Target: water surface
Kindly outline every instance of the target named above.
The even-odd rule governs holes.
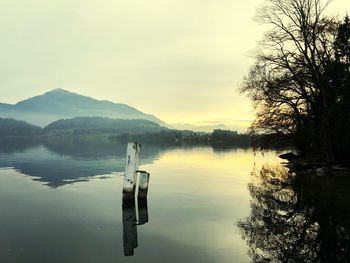
[[[286,216],[285,211],[304,204],[304,209],[312,208],[310,202],[295,203],[293,197],[296,189],[287,185],[285,192],[273,191],[280,181],[275,178],[281,178],[280,172],[267,183],[259,180],[261,171],[270,174],[266,167],[281,167],[275,152],[255,153],[250,149],[215,150],[211,148],[168,148],[152,146],[143,146],[141,168],[151,173],[150,187],[147,203],[134,208],[123,208],[121,197],[126,145],[113,145],[96,147],[96,145],[46,145],[37,144],[13,149],[0,147],[0,262],[184,262],[259,262],[263,259],[283,260],[275,256],[292,251],[279,249],[278,244],[285,242],[279,233],[291,229],[287,221],[274,221],[277,215]],[[349,217],[343,216],[342,230],[349,237],[346,221]],[[128,219],[136,217],[140,225],[129,224]],[[276,243],[270,246],[265,246],[273,236]],[[287,206],[277,207],[281,200],[287,202]],[[293,246],[297,241],[293,239],[289,246]],[[283,192],[286,196],[274,198]],[[301,228],[294,233],[303,233]],[[341,245],[344,250],[350,246]],[[301,218],[300,212],[295,216]],[[269,236],[266,231],[271,231]]]

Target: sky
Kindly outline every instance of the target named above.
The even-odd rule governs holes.
[[[247,127],[254,118],[254,113],[248,98],[237,92],[243,79],[254,60],[247,55],[255,49],[264,32],[264,27],[252,20],[263,0],[90,0],[0,0],[0,103],[14,103],[56,88],[60,88],[99,99],[106,99],[114,102],[125,103],[144,112],[153,114],[167,123],[189,123],[198,125],[225,124],[231,128]],[[350,10],[350,0],[336,0],[329,6],[329,12],[343,16]]]

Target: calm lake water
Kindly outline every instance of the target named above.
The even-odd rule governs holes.
[[[148,171],[151,175],[148,202],[135,208],[123,208],[121,198],[126,145],[52,145],[31,144],[23,146],[0,146],[0,262],[66,262],[240,262],[259,262],[269,259],[277,262],[289,259],[293,262],[317,262],[316,256],[329,255],[346,263],[349,258],[349,200],[347,179],[335,190],[318,186],[322,194],[307,185],[287,176],[275,152],[255,153],[250,149],[215,150],[211,148],[169,148],[144,145],[141,152],[142,159],[140,169]],[[126,220],[132,216],[139,220],[132,226]],[[326,185],[335,184],[334,179],[327,179]]]

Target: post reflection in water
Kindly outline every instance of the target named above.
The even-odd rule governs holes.
[[[238,222],[238,226],[242,236],[249,246],[249,254],[253,262],[350,262],[350,183],[349,176],[326,175],[322,177],[310,174],[300,174],[290,173],[287,168],[280,166],[265,166],[260,169],[254,169],[252,173],[252,181],[248,186],[252,198],[251,203],[251,213],[247,218]]]
[[[138,247],[137,225],[142,225],[148,223],[148,213],[147,198],[143,198],[141,199],[135,199],[134,202],[124,202],[122,206],[122,210],[123,216],[122,214],[123,224],[123,236],[124,256],[134,256],[134,249]],[[136,207],[138,212],[136,214]]]

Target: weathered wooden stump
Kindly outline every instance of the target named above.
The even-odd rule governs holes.
[[[138,199],[143,199],[147,198],[149,184],[150,174],[148,172],[144,171],[139,171],[139,182],[138,195]]]
[[[135,191],[137,179],[137,171],[139,164],[140,153],[141,145],[135,142],[131,143],[128,143],[127,148],[125,170],[123,188],[123,203],[125,202],[129,202],[133,203],[135,196]]]
[[[145,199],[138,199],[138,225],[142,225],[147,223],[149,221],[148,216],[148,209],[147,198],[143,198]]]

